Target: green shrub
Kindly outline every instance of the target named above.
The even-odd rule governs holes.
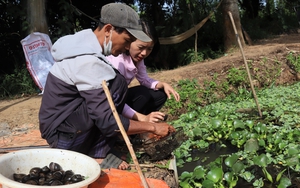
[[[298,56],[291,52],[290,52],[287,57],[288,62],[293,66],[293,68],[296,72],[300,72],[300,55],[298,55]]]
[[[248,86],[249,85],[247,79],[247,75],[246,70],[242,70],[237,68],[232,68],[229,70],[229,74],[227,75],[227,79],[229,83],[230,84],[236,87],[244,86]]]
[[[0,76],[0,81],[1,79],[0,86],[0,98],[4,98],[11,97],[16,95],[25,94],[31,94],[35,93],[39,90],[38,89],[31,77],[28,71],[25,67],[19,67],[15,68],[14,72],[10,74],[5,74]]]
[[[180,96],[180,102],[178,102],[173,98],[172,98],[165,103],[164,108],[168,109],[167,110],[167,113],[173,116],[180,116],[181,114],[191,110],[198,106],[201,106],[203,102],[202,96],[203,94],[203,90],[198,83],[196,79],[191,80],[185,79],[187,80],[181,80],[179,81],[176,89],[178,92]]]

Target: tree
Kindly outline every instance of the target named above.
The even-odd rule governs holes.
[[[237,31],[237,33],[240,39],[242,46],[245,46],[245,42],[242,31],[242,27],[240,21],[240,17],[238,4],[237,0],[223,0],[222,5],[222,10],[224,25],[224,47],[225,51],[227,51],[234,47],[238,46],[238,41],[237,43],[236,37],[230,18],[228,14],[229,10],[231,12],[234,20]]]
[[[244,1],[239,0],[238,1],[241,6],[241,8],[245,10],[245,14],[249,19],[253,19],[258,17],[259,10],[261,5],[260,0],[242,0]]]
[[[4,1],[0,1],[0,18],[1,16],[0,23],[0,54],[1,58],[0,67],[0,76],[2,75],[9,74],[13,73],[14,69],[21,63],[25,62],[25,60],[21,45],[20,44],[20,40],[25,36],[20,28],[26,25],[26,20],[23,18],[26,18],[26,10],[23,8],[26,7],[26,3],[23,3],[23,1],[15,0],[8,0]],[[3,80],[1,76],[0,80]]]
[[[28,17],[27,15],[29,26],[29,33],[35,32],[39,32],[48,34],[48,27],[46,19],[46,11],[45,4],[46,0],[27,0],[27,5],[28,9],[27,11]]]

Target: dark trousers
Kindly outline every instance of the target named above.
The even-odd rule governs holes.
[[[130,106],[130,107],[138,112],[146,115],[154,111],[156,111],[160,110],[166,101],[167,100],[167,96],[164,91],[165,90],[153,90],[141,85],[133,87],[132,87],[128,89],[128,93],[126,101],[126,104]]]

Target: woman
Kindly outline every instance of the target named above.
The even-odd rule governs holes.
[[[133,87],[129,88],[126,103],[122,114],[126,117],[135,120],[141,121],[156,122],[163,121],[165,117],[165,113],[159,112],[166,100],[171,98],[172,94],[177,102],[180,100],[179,94],[167,83],[152,79],[148,76],[145,64],[144,63],[144,59],[150,55],[155,55],[158,51],[159,47],[159,43],[155,28],[146,21],[142,21],[143,31],[153,40],[150,42],[144,42],[137,39],[137,40],[131,43],[130,48],[126,53],[121,54],[117,57],[113,56],[107,56],[108,60],[112,63],[114,67],[118,69],[122,75],[126,78],[128,86],[135,77],[139,81],[140,85]]]

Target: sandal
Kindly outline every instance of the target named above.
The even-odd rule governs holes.
[[[120,165],[120,164],[124,161],[115,155],[111,153],[109,153],[103,160],[100,165],[101,168],[106,169],[113,168],[118,169]]]

